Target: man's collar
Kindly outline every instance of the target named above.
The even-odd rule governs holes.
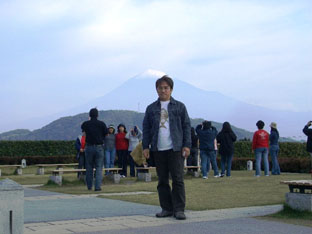
[[[175,104],[176,104],[176,100],[171,96],[170,98],[170,102],[168,103]],[[158,97],[157,102],[157,104],[160,104],[160,100]]]

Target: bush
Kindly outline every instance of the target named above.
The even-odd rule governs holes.
[[[311,167],[311,162],[309,158],[279,158],[279,163],[281,171],[282,172],[305,173],[310,173]],[[255,169],[255,158],[238,158],[234,157],[232,161],[232,170],[247,170],[247,161],[250,161],[249,160],[253,162],[253,169]],[[218,163],[219,167],[221,165],[220,158],[217,158]],[[270,160],[269,161],[269,166],[270,170],[272,168],[272,164]],[[262,171],[263,169],[263,161],[262,163]]]
[[[0,141],[0,157],[5,156],[11,157],[22,156],[34,156],[41,155],[39,156],[66,155],[72,155],[76,154],[75,145],[75,141]]]

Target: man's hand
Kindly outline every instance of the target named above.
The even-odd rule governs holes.
[[[187,147],[183,147],[182,150],[182,156],[186,158],[190,155],[190,149]]]
[[[144,157],[147,159],[149,159],[150,155],[150,150],[148,149],[144,149],[143,152]]]

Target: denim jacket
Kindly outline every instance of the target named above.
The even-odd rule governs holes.
[[[191,148],[191,128],[190,121],[185,105],[171,97],[168,107],[169,120],[170,134],[172,139],[173,147],[173,151],[181,151],[182,147],[186,147]],[[151,144],[151,151],[157,151],[158,135],[160,123],[161,105],[159,98],[158,100],[149,105],[146,110],[143,122],[143,149],[148,149]]]

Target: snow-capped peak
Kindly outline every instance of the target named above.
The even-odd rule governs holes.
[[[134,77],[137,79],[146,79],[153,78],[151,79],[159,78],[167,74],[161,71],[150,69],[147,70],[143,72],[144,73],[139,74],[136,76]]]

